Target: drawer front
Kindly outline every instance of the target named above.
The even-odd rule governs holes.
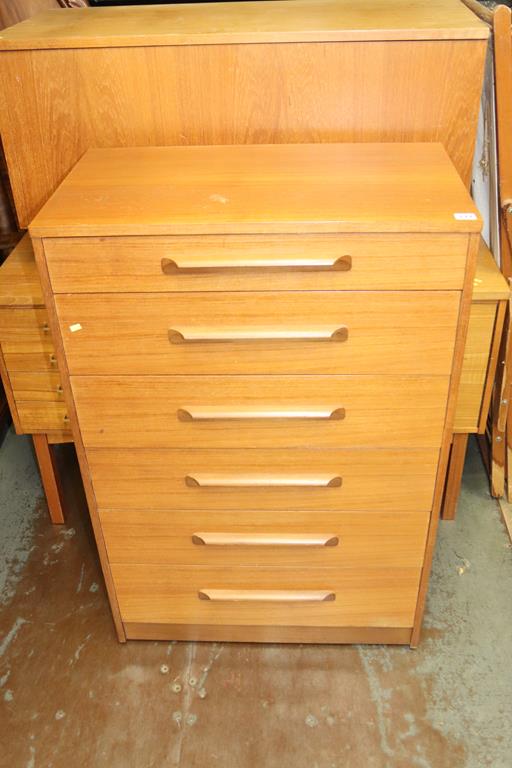
[[[448,374],[451,368],[460,296],[459,292],[317,292],[153,294],[105,295],[101,302],[96,295],[59,295],[56,300],[69,369],[72,374],[234,374],[323,373],[378,374],[383,373]]]
[[[54,372],[58,370],[57,360],[53,346],[50,342],[45,349],[39,348],[39,350],[31,352],[16,352],[4,353],[4,360],[10,375],[14,372],[53,371]]]
[[[469,324],[457,401],[456,413],[454,423],[454,430],[461,432],[477,432],[480,412],[489,362],[496,315],[496,302],[490,303],[472,303]]]
[[[64,397],[59,373],[56,371],[42,371],[36,372],[14,371],[10,375],[11,386],[16,400],[22,400],[52,402],[64,402]]]
[[[58,293],[75,292],[133,292],[267,290],[299,290],[462,289],[467,249],[467,237],[454,235],[283,235],[261,235],[148,238],[135,237],[46,239],[44,245],[53,290]]]
[[[112,563],[111,568],[122,618],[126,622],[231,625],[316,626],[349,626],[412,627],[421,570],[416,568],[391,569],[365,568],[340,570],[335,568],[309,569],[298,573],[296,569],[245,568],[235,569],[129,564]]]
[[[42,308],[1,308],[0,313],[0,343],[5,356],[13,353],[20,354],[36,354],[45,356],[55,353],[49,327],[46,309]]]
[[[25,433],[47,432],[65,430],[69,430],[69,420],[67,414],[67,408],[64,402],[36,401],[16,400],[16,406],[20,423],[22,428]]]
[[[427,511],[431,508],[438,455],[436,449],[410,449],[402,450],[366,449],[327,451],[247,449],[243,450],[107,449],[90,448],[86,450],[98,507],[106,509],[145,509],[166,510],[171,506],[184,510],[253,510],[313,510],[336,511],[341,509],[353,511]]]
[[[357,513],[320,511],[313,516],[306,512],[287,511],[207,512],[200,510],[192,514],[181,510],[149,511],[101,510],[100,517],[110,562],[223,567],[240,566],[357,568],[363,563],[372,568],[422,568],[429,517],[428,512]]]
[[[207,448],[303,447],[332,448],[343,446],[438,447],[441,442],[449,381],[449,377],[365,376],[97,376],[72,376],[71,381],[84,444],[91,447],[178,448],[200,447]]]

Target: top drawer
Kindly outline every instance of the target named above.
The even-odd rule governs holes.
[[[142,292],[254,290],[413,289],[462,289],[468,240],[465,235],[355,235],[324,234],[306,235],[281,234],[277,235],[250,235],[212,236],[50,238],[43,241],[53,291],[57,293],[74,292]]]

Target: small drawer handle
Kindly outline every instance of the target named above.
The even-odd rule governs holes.
[[[179,329],[168,329],[168,338],[170,343],[177,344],[208,342],[275,341],[287,341],[291,340],[302,341],[322,341],[343,342],[348,339],[348,329],[345,325],[334,329],[300,330],[252,329],[193,328]]]
[[[220,406],[184,406],[177,410],[178,421],[186,422],[197,421],[260,420],[288,419],[297,420],[341,420],[345,418],[346,413],[344,408],[313,408],[289,410],[269,407],[257,409],[252,407],[238,406],[231,408]]]
[[[57,364],[57,360],[55,355],[54,354],[50,354],[49,357],[49,361],[51,366],[55,367]]]
[[[196,261],[192,264],[181,264],[175,259],[161,258],[161,270],[166,275],[216,274],[226,272],[235,272],[242,271],[246,273],[251,271],[284,272],[350,271],[352,267],[352,256],[344,255],[335,259],[265,258],[247,258],[239,260],[235,263],[219,258]]]
[[[234,533],[210,532],[196,532],[191,536],[193,544],[201,546],[264,546],[335,547],[339,545],[339,537],[334,534],[280,534]]]
[[[227,589],[200,589],[197,596],[200,600],[220,602],[328,602],[335,601],[336,597],[334,592],[327,590],[245,590],[241,589],[237,590]]]
[[[241,475],[231,476],[207,474],[205,475],[187,475],[184,480],[187,486],[193,488],[206,488],[221,487],[228,488],[251,487],[306,487],[317,488],[340,487],[343,479],[339,476],[294,476],[290,477],[284,476],[247,476]]]

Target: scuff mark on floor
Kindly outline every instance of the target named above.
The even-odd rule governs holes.
[[[83,586],[85,574],[85,563],[82,563],[81,567],[79,580],[76,591],[76,595],[80,593]]]
[[[29,622],[23,618],[18,617],[0,645],[0,657],[2,657],[9,646],[16,638],[21,627]]]

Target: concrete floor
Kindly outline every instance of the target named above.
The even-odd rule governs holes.
[[[0,766],[8,768],[207,768],[485,768],[512,767],[512,552],[496,504],[489,496],[485,477],[476,449],[470,449],[457,521],[441,525],[422,643],[418,651],[389,647],[337,647],[133,642],[119,646],[115,637],[71,447],[61,449],[67,484],[68,525],[54,528],[48,522],[29,441],[9,433],[0,451],[0,587],[3,591],[0,624]]]

